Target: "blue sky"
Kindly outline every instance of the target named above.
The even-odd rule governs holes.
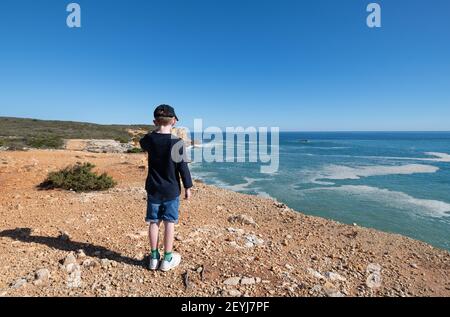
[[[82,29],[69,29],[66,25],[66,6],[72,1],[56,0],[2,0],[0,6],[0,116],[11,116],[110,123],[150,123],[154,106],[161,103],[169,103],[177,109],[182,125],[191,127],[194,118],[203,118],[206,126],[278,126],[283,130],[315,131],[386,130],[450,130],[450,2],[446,0],[411,0],[377,1],[382,7],[382,29],[371,29],[366,26],[366,5],[372,1],[348,0],[281,0],[179,0],[77,1],[82,7]]]

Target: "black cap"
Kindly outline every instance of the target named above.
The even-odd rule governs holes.
[[[157,107],[154,112],[154,118],[156,119],[162,117],[175,118],[178,122],[179,120],[177,116],[176,116],[174,108],[168,105],[167,105],[164,104]]]

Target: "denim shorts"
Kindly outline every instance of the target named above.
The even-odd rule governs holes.
[[[148,223],[156,223],[162,221],[164,221],[177,224],[179,217],[179,196],[176,199],[168,201],[152,201],[148,198],[147,209],[147,213],[145,221]]]

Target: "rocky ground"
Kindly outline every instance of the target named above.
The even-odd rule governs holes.
[[[303,215],[273,200],[235,193],[196,182],[193,199],[182,203],[180,223],[177,227],[176,250],[182,254],[183,262],[179,268],[168,273],[150,272],[145,267],[145,257],[148,252],[147,227],[144,221],[146,201],[143,185],[146,174],[146,160],[143,154],[99,154],[71,151],[29,151],[25,152],[0,152],[0,296],[450,296],[450,254],[421,242],[400,236]],[[100,193],[79,193],[63,191],[42,191],[35,188],[49,172],[77,162],[92,162],[100,172],[107,172],[120,183],[115,189]]]

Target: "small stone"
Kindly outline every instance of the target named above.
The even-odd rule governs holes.
[[[25,278],[21,278],[17,280],[12,284],[11,288],[12,287],[14,289],[18,289],[26,285],[27,284],[27,280]]]
[[[366,283],[367,287],[372,288],[377,288],[381,287],[382,281],[382,279],[380,273],[376,272],[374,273],[369,274],[366,280]]]
[[[286,209],[287,207],[287,205],[286,204],[275,201],[274,203],[275,207],[282,209]]]
[[[259,246],[264,244],[264,240],[261,239],[254,235],[250,235],[246,236],[247,243],[248,242],[254,245],[255,246]]]
[[[81,249],[77,251],[77,258],[81,259],[86,257],[86,255],[83,249]]]
[[[44,268],[45,269],[40,269],[35,272],[35,277],[34,284],[36,285],[40,285],[45,284],[48,280],[50,276],[50,272],[49,270]]]
[[[381,267],[379,264],[375,263],[371,263],[367,266],[366,271],[368,273],[380,273],[382,268]]]
[[[322,291],[322,286],[320,285],[316,285],[312,287],[311,292],[314,293],[318,293]]]
[[[327,272],[323,275],[325,275],[325,277],[331,281],[346,281],[346,278],[337,273],[331,272]]]
[[[86,259],[82,262],[82,266],[85,267],[92,267],[96,265],[96,262],[91,259]]]
[[[325,279],[325,277],[317,271],[311,268],[308,268],[307,271],[310,275],[316,278],[321,279]]]
[[[249,241],[248,241],[244,243],[245,247],[249,248],[253,248],[255,246],[254,243],[253,243]]]
[[[325,294],[329,297],[343,297],[344,295],[332,284],[328,282],[323,286],[323,290]]]
[[[108,269],[110,267],[111,263],[111,261],[107,259],[104,258],[100,260],[100,264],[103,269]]]
[[[72,252],[68,254],[64,260],[63,265],[66,266],[69,264],[73,264],[77,262],[76,259],[75,255]]]
[[[234,286],[238,285],[240,283],[241,279],[240,277],[231,277],[227,279],[223,282],[225,285]]]
[[[241,297],[242,295],[243,294],[239,291],[235,289],[230,289],[232,290],[228,290],[227,295],[231,296],[232,297]]]
[[[66,265],[65,268],[68,273],[71,273],[78,269],[78,264],[76,263],[70,263]]]
[[[413,263],[409,265],[411,266],[411,267],[415,269],[418,269],[418,265],[415,263]]]
[[[183,237],[182,236],[178,234],[178,235],[175,236],[175,240],[178,241],[183,241]]]
[[[239,229],[238,227],[238,229],[230,227],[231,228],[227,228],[227,231],[231,233],[236,233],[242,235],[246,232],[242,229]]]
[[[253,218],[250,216],[242,214],[243,215],[237,215],[229,217],[228,220],[231,223],[237,223],[246,225],[250,225],[255,226],[257,225]]]
[[[256,284],[256,282],[255,278],[251,277],[252,278],[247,277],[243,277],[245,278],[242,278],[240,283],[242,284],[240,285],[252,285]]]
[[[81,270],[79,266],[77,265],[76,267],[68,277],[67,282],[67,287],[70,288],[76,288],[81,287]]]
[[[382,269],[380,265],[375,263],[370,263],[367,267],[366,271],[368,274],[368,276],[366,280],[366,286],[370,288],[377,288],[381,287],[382,281],[381,275],[381,271]]]

